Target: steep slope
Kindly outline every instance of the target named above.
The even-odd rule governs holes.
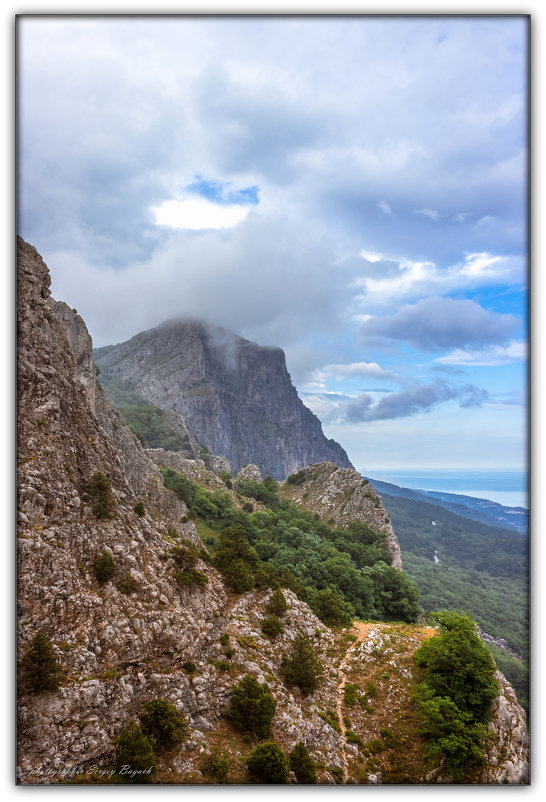
[[[330,631],[292,591],[284,591],[289,608],[284,616],[284,631],[275,639],[265,638],[261,628],[271,590],[255,590],[237,595],[227,590],[219,573],[212,568],[184,504],[163,486],[162,475],[105,397],[95,378],[90,338],[79,315],[49,297],[49,272],[34,248],[19,239],[18,250],[18,658],[24,654],[39,629],[50,641],[63,672],[58,690],[36,695],[25,685],[25,672],[19,672],[18,743],[18,780],[26,784],[58,783],[80,777],[82,783],[112,781],[115,739],[129,721],[138,717],[142,701],[165,698],[187,716],[189,735],[181,745],[158,757],[158,781],[169,783],[199,783],[211,781],[202,771],[202,760],[216,745],[224,749],[230,759],[229,780],[249,783],[246,760],[254,744],[222,718],[235,684],[246,674],[269,686],[277,701],[271,736],[288,753],[298,741],[304,741],[318,765],[318,782],[381,782],[358,757],[372,754],[373,743],[354,744],[328,714],[340,706],[340,682],[351,640],[350,633]],[[516,704],[502,711],[503,740],[496,734],[495,774],[482,782],[525,782],[526,741],[524,716]],[[282,682],[281,661],[299,632],[309,637],[325,668],[320,687],[307,696]],[[178,585],[172,550],[183,538],[196,545],[200,555],[195,564],[202,580],[196,586]],[[98,514],[91,481],[99,471],[106,477],[112,493],[107,515]],[[98,556],[108,553],[115,564],[112,580],[99,582],[93,568]],[[410,751],[401,743],[399,759],[422,766],[413,740]],[[406,660],[430,632],[421,626],[416,637],[407,639]],[[362,682],[375,665],[375,645],[361,668]],[[404,705],[410,705],[411,684],[398,688]]]
[[[325,438],[319,419],[300,401],[286,368],[284,353],[280,348],[259,346],[226,330],[190,320],[175,320],[136,335],[127,342],[97,350],[96,360],[105,378],[114,378],[162,409],[171,409],[181,414],[192,435],[213,453],[228,458],[235,473],[247,463],[257,464],[262,474],[281,479],[310,463],[327,460],[344,467],[351,467],[349,460],[341,445]]]
[[[291,476],[283,483],[282,492],[285,497],[316,514],[322,520],[336,526],[345,526],[352,520],[362,521],[378,532],[382,533],[386,547],[391,557],[391,564],[394,568],[401,569],[402,563],[399,543],[389,517],[384,508],[381,499],[371,484],[353,469],[340,468],[332,463],[310,465]]]

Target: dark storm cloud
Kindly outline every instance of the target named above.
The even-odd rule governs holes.
[[[498,313],[486,310],[475,302],[468,299],[458,300],[436,296],[430,296],[413,305],[407,305],[393,315],[370,319],[361,325],[360,331],[365,340],[379,343],[396,341],[405,342],[422,351],[435,351],[506,343],[518,328],[518,320],[514,315]]]

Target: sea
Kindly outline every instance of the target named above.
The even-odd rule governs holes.
[[[429,490],[452,493],[486,499],[508,507],[522,507],[529,510],[528,491],[528,472],[522,471],[485,470],[476,471],[434,470],[394,470],[384,471],[371,469],[361,472],[366,476],[394,484],[398,486],[418,490]]]

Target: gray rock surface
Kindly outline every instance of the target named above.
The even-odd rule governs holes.
[[[101,350],[96,359],[104,375],[121,380],[158,407],[180,413],[192,435],[213,453],[227,458],[234,473],[248,463],[256,464],[263,475],[281,479],[309,463],[328,460],[344,467],[351,465],[346,453],[338,443],[325,437],[319,420],[301,401],[286,369],[284,353],[280,348],[260,346],[229,331],[193,320],[175,320],[138,334],[126,342]]]

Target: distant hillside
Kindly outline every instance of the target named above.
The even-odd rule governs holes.
[[[504,528],[523,534],[528,534],[529,512],[521,507],[508,507],[489,500],[465,495],[444,492],[424,490],[418,490],[401,487],[382,481],[371,479],[379,494],[412,499],[416,501],[426,501],[444,508],[457,515],[487,524]]]
[[[137,335],[124,343],[95,350],[95,359],[101,370],[100,378],[107,393],[113,379],[118,383],[118,388],[134,392],[162,410],[173,410],[183,417],[190,434],[212,453],[227,458],[234,473],[247,464],[256,464],[263,475],[281,479],[309,464],[330,461],[341,467],[352,467],[345,451],[338,443],[325,437],[320,421],[301,401],[287,371],[284,353],[281,348],[260,346],[227,330],[198,321],[185,319],[171,321]]]

